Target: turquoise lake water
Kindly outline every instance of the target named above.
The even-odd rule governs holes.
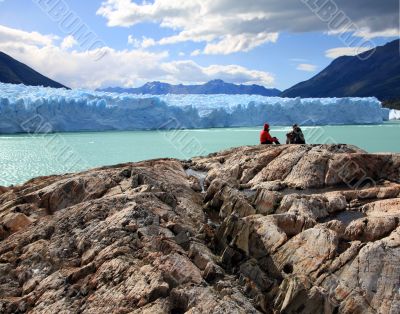
[[[156,131],[98,132],[62,133],[42,135],[0,135],[0,185],[20,184],[33,177],[54,174],[59,174],[78,171],[99,166],[109,165],[126,162],[131,162],[155,158],[170,157],[185,159],[195,156],[202,155],[228,148],[237,146],[258,144],[260,126],[249,128],[230,128],[170,131],[166,132]],[[379,125],[306,127],[302,128],[308,143],[345,143],[355,145],[369,152],[400,152],[400,122],[395,121]],[[285,143],[285,135],[291,127],[271,127],[271,134],[279,138],[281,143]]]

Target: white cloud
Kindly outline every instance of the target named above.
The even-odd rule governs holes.
[[[354,36],[360,37],[366,40],[368,40],[379,37],[383,37],[387,38],[394,37],[399,37],[400,35],[399,28],[388,29],[381,31],[371,32],[368,28],[364,28],[359,30],[354,33]]]
[[[159,80],[173,83],[180,82],[181,83],[202,82],[217,78],[236,83],[256,83],[270,86],[273,82],[273,76],[267,72],[251,70],[237,65],[214,65],[203,67],[192,61],[185,60],[172,62],[168,61],[168,52],[149,52],[141,49],[123,50],[117,50],[105,47],[106,53],[101,59],[96,58],[98,51],[72,51],[63,49],[62,43],[58,45],[52,40],[53,36],[44,35],[37,33],[31,33],[13,29],[8,29],[6,37],[0,31],[0,51],[1,50],[45,75],[65,85],[75,88],[94,88],[108,86],[136,86],[149,81]],[[21,41],[21,38],[28,38],[32,34],[36,35],[27,42]]]
[[[339,47],[335,48],[329,49],[325,51],[325,55],[326,57],[334,59],[341,56],[354,56],[369,50],[373,48],[370,47]]]
[[[178,55],[180,57],[184,57],[185,55],[185,53],[183,52],[179,52]]]
[[[154,39],[143,36],[141,40],[138,39],[133,37],[134,36],[130,35],[128,37],[128,44],[129,44],[136,48],[141,48],[145,49],[153,46],[156,45],[156,41]]]
[[[106,85],[110,82],[114,82],[118,85],[124,86],[133,85],[144,80],[152,80],[156,77],[161,77],[166,74],[161,68],[156,65],[167,58],[167,53],[152,53],[139,50],[126,50],[118,51],[107,47],[107,52],[100,60],[96,61],[93,51],[82,52],[62,50],[61,47],[53,46],[40,47],[21,43],[14,44],[0,44],[0,49],[20,61],[30,66],[41,73],[67,86],[77,88],[95,88]]]
[[[164,0],[144,1],[139,4],[131,0],[105,0],[98,9],[97,14],[107,19],[107,24],[111,27],[119,26],[126,27],[146,22],[158,23],[162,27],[172,29],[176,34],[161,39],[156,43],[161,45],[174,44],[185,41],[202,42],[206,44],[203,53],[208,54],[227,54],[242,51],[248,51],[266,43],[276,41],[280,32],[290,32],[297,33],[301,32],[320,31],[334,33],[346,26],[348,31],[355,32],[359,35],[368,38],[388,36],[393,34],[393,30],[398,28],[398,0],[387,0],[383,1],[369,0],[334,0],[338,12],[342,12],[348,19],[336,26],[337,20],[323,21],[303,1],[283,0],[248,0],[244,1],[226,0]],[[326,13],[325,1],[307,1],[310,6],[323,6],[318,14]]]
[[[138,48],[141,46],[141,41],[136,38],[135,38],[131,35],[129,35],[128,38],[128,44],[132,45],[133,47]]]
[[[0,25],[0,43],[9,43],[20,42],[26,44],[31,44],[40,46],[44,46],[51,45],[57,37],[52,35],[43,35],[37,32],[28,32],[16,29],[15,29]]]
[[[66,37],[62,40],[61,47],[63,49],[69,49],[78,44],[78,43],[75,38],[71,35],[70,35]]]
[[[298,64],[297,68],[295,69],[302,71],[311,72],[315,72],[317,68],[317,66],[312,64],[302,63],[303,64]]]
[[[146,48],[151,47],[155,45],[156,45],[156,43],[154,39],[152,38],[143,37],[142,39],[142,43],[141,44],[142,48]]]
[[[239,84],[239,83],[254,84],[261,84],[267,86],[271,86],[274,81],[273,75],[267,72],[254,70],[250,70],[244,67],[236,65],[212,65],[207,67],[203,67],[190,60],[183,61],[176,61],[162,64],[163,69],[168,73],[168,80],[172,81],[192,83],[199,83],[215,79],[221,79],[228,82]]]
[[[193,56],[197,56],[201,54],[201,50],[197,49],[193,51],[192,51],[190,55]]]
[[[245,51],[245,52],[249,51],[262,44],[268,42],[276,42],[278,38],[278,33],[261,33],[256,35],[242,34],[234,36],[229,35],[225,37],[221,40],[215,43],[211,43],[207,44],[204,50],[204,54],[222,54],[224,55],[236,52]]]
[[[215,7],[212,0],[195,0],[191,1],[177,0],[155,0],[153,4],[145,2],[140,5],[128,0],[109,0],[104,2],[96,13],[107,18],[109,26],[120,26],[127,27],[144,22],[156,22],[165,27],[178,30],[178,34],[160,39],[157,44],[161,45],[174,44],[187,41],[202,42],[208,43],[202,53],[209,54],[227,54],[240,51],[248,51],[268,42],[276,42],[279,33],[264,31],[267,24],[266,16],[263,12],[259,13],[257,8],[248,13],[231,12],[227,14],[218,11],[213,13]]]

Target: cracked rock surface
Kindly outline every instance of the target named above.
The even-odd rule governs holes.
[[[0,313],[360,313],[400,313],[400,154],[368,154],[356,147],[344,145],[265,145],[237,148],[186,161],[162,159],[99,168],[80,173],[36,178],[20,186],[0,189]]]

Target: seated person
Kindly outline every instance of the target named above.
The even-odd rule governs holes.
[[[260,133],[260,143],[263,144],[280,144],[277,138],[276,137],[272,137],[269,132],[269,124],[265,123],[267,124],[264,124],[264,128]]]
[[[303,144],[307,143],[305,141],[304,135],[300,127],[296,124],[293,125],[293,130],[285,135],[287,136],[286,144]]]

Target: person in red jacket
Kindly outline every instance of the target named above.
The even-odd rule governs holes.
[[[260,143],[263,144],[271,144],[275,143],[276,144],[280,144],[277,138],[276,137],[272,137],[269,132],[269,124],[265,123],[267,124],[264,124],[264,128],[260,133]]]

